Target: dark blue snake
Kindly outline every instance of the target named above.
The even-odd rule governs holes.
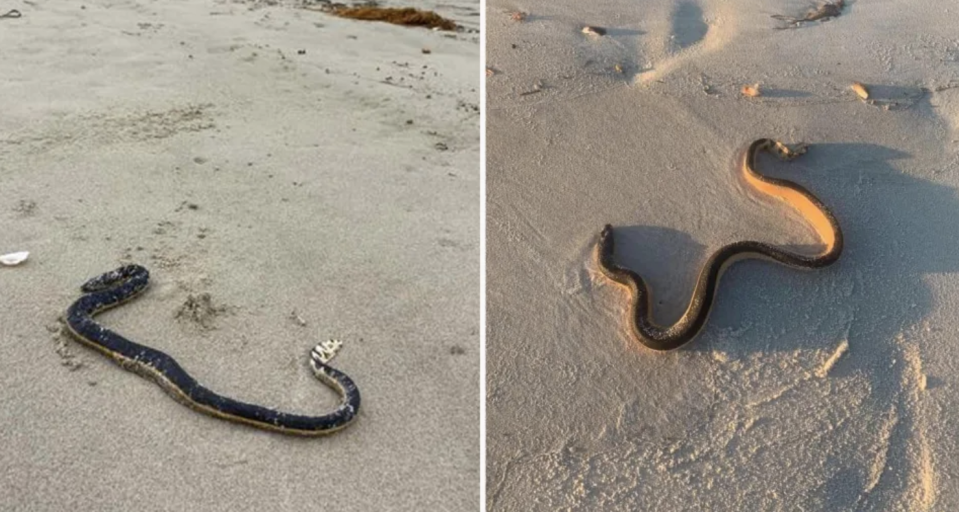
[[[349,425],[356,417],[360,404],[360,394],[354,382],[345,374],[327,365],[340,346],[334,342],[327,342],[316,346],[311,352],[311,366],[316,377],[341,395],[341,403],[333,412],[319,416],[308,416],[282,412],[256,405],[245,403],[220,395],[201,385],[182,368],[174,358],[163,352],[134,342],[98,324],[92,317],[105,310],[120,305],[140,295],[148,287],[149,273],[147,269],[138,265],[128,265],[90,279],[81,288],[84,294],[67,309],[66,322],[68,332],[78,340],[111,358],[122,367],[154,381],[176,400],[198,411],[215,417],[281,433],[311,436],[333,433]]]

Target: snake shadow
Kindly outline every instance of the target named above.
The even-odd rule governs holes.
[[[797,181],[818,195],[837,217],[844,233],[844,252],[837,263],[822,270],[801,271],[762,261],[747,260],[730,267],[722,281],[709,323],[699,338],[683,350],[710,351],[718,328],[752,328],[758,335],[745,337],[739,345],[724,348],[736,351],[787,351],[830,348],[840,341],[836,336],[847,337],[852,351],[861,343],[870,347],[850,360],[880,364],[890,355],[880,350],[884,345],[894,345],[895,336],[921,324],[933,307],[932,292],[924,282],[925,275],[959,272],[959,238],[947,235],[959,224],[959,200],[954,189],[931,181],[902,173],[891,162],[911,157],[907,153],[873,144],[851,143],[825,143],[813,145],[803,159],[785,165],[766,157],[758,163],[764,173]],[[749,338],[766,341],[752,344]]]
[[[829,353],[847,339],[848,351],[829,372],[837,378],[856,374],[869,380],[870,396],[861,414],[864,421],[875,420],[892,408],[899,418],[888,440],[888,463],[896,467],[909,466],[910,439],[914,439],[917,418],[907,402],[905,349],[908,344],[922,343],[924,333],[932,328],[923,321],[934,309],[934,296],[924,279],[931,274],[950,274],[959,271],[959,237],[952,236],[959,221],[959,199],[954,189],[923,178],[901,173],[893,164],[912,155],[883,146],[858,143],[825,143],[813,145],[802,159],[785,165],[764,157],[758,164],[764,173],[797,181],[818,195],[839,219],[846,243],[840,261],[825,269],[802,271],[763,261],[747,260],[732,265],[723,277],[710,319],[699,337],[679,351],[707,353],[720,350],[738,357],[757,352],[768,353],[819,350]],[[622,262],[641,273],[661,299],[674,303],[670,308],[654,305],[655,318],[664,323],[674,321],[685,308],[706,249],[684,234],[658,228],[635,227],[624,230],[623,243],[616,246]],[[907,492],[906,478],[882,478],[863,503],[859,494],[828,493],[821,498],[834,510],[881,508],[881,497]],[[865,489],[869,478],[866,467],[852,465],[836,473],[844,482],[827,482],[826,491],[838,485]]]
[[[653,317],[658,324],[665,325],[673,324],[682,315],[689,301],[703,262],[707,256],[708,247],[698,242],[687,233],[670,228],[657,226],[634,225],[617,227],[615,232],[616,254],[616,262],[638,273],[647,284],[653,299]]]
[[[829,373],[838,378],[855,374],[868,379],[871,391],[860,416],[875,421],[891,411],[898,419],[887,439],[887,463],[892,467],[909,468],[917,436],[921,436],[915,404],[910,405],[908,386],[917,386],[908,366],[906,350],[922,348],[924,337],[938,336],[926,320],[935,306],[933,291],[924,279],[933,274],[952,274],[959,271],[959,237],[952,236],[959,221],[959,199],[954,189],[923,178],[902,173],[891,164],[910,155],[877,145],[836,143],[814,146],[805,165],[814,172],[807,183],[835,212],[845,233],[845,252],[835,266],[812,276],[777,271],[775,280],[737,279],[729,291],[738,296],[755,292],[765,284],[776,285],[778,280],[788,287],[765,291],[776,294],[770,307],[752,308],[755,320],[783,332],[769,348],[776,350],[834,347],[844,339],[848,341],[848,352]],[[822,500],[833,510],[882,510],[884,497],[908,495],[909,479],[892,476],[881,478],[863,502],[845,501],[827,490],[841,483],[830,481]],[[871,476],[865,466],[848,465],[841,484],[867,490]],[[730,310],[735,301],[725,304],[717,316],[717,324],[741,321],[744,311]],[[842,162],[830,169],[830,162]],[[930,175],[943,169],[929,169]]]

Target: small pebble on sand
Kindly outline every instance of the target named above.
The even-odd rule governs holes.
[[[741,90],[742,95],[748,97],[757,97],[761,95],[761,91],[758,83],[756,84],[743,86]]]
[[[859,82],[852,82],[851,88],[861,99],[865,100],[869,98],[869,94],[868,90],[865,85]]]

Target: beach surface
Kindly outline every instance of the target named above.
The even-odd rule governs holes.
[[[0,267],[0,490],[0,509],[7,511],[114,510],[476,510],[479,506],[479,64],[478,2],[416,3],[461,23],[465,30],[449,32],[344,19],[285,2],[143,1],[71,1],[54,4],[16,0],[0,4],[0,13],[16,8],[23,16],[0,19],[0,253],[31,251],[21,266]],[[139,343],[166,351],[201,383],[226,396],[291,412],[317,415],[333,409],[337,396],[313,377],[307,357],[314,344],[335,337],[345,344],[332,365],[355,379],[363,399],[357,421],[334,436],[293,438],[211,418],[178,404],[155,385],[68,338],[60,318],[85,280],[126,263],[139,263],[151,270],[151,286],[142,297],[98,317],[102,324]]]
[[[489,510],[701,510],[910,511],[959,509],[959,451],[954,430],[959,421],[959,237],[959,37],[959,10],[953,2],[848,2],[837,17],[795,26],[772,16],[802,17],[814,5],[805,1],[607,0],[598,3],[490,0],[488,7],[488,301],[487,496]],[[616,261],[642,274],[654,293],[653,312],[659,323],[671,324],[684,312],[703,261],[719,247],[741,239],[815,251],[816,235],[788,206],[757,196],[737,178],[736,153],[758,137],[811,145],[806,155],[786,164],[764,156],[757,164],[764,173],[796,181],[820,197],[838,218],[845,235],[845,251],[836,265],[809,273],[755,260],[739,262],[726,271],[707,327],[693,343],[670,353],[651,352],[632,339],[625,322],[627,291],[600,275],[591,252],[603,224],[612,223],[617,233]],[[743,96],[741,87],[759,83],[760,96]],[[871,93],[864,100],[850,88],[860,81]],[[605,35],[583,34],[586,25],[604,29]]]

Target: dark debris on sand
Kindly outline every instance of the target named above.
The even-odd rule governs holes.
[[[432,11],[426,11],[413,8],[389,8],[372,5],[366,5],[350,7],[341,5],[334,5],[327,11],[339,17],[370,21],[381,21],[404,26],[419,26],[434,29],[453,31],[458,30],[458,25],[454,22],[439,15]]]

